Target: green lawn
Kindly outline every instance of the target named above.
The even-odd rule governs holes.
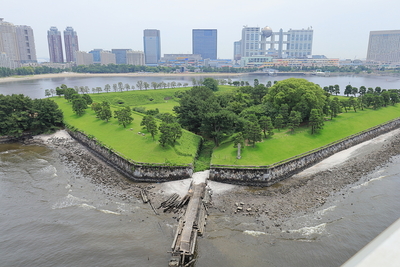
[[[154,142],[152,138],[140,125],[142,118],[140,114],[133,113],[134,121],[125,128],[121,125],[118,125],[117,120],[113,118],[108,122],[97,119],[93,111],[87,108],[85,115],[79,117],[73,113],[71,105],[63,98],[52,98],[59,106],[63,110],[65,122],[83,131],[87,134],[95,136],[100,141],[118,152],[127,158],[140,162],[153,163],[158,163],[187,164],[192,163],[197,152],[197,148],[200,141],[200,137],[185,130],[182,136],[177,142],[175,147],[168,146],[165,148],[161,147],[157,140],[158,136]],[[142,132],[145,136],[137,133]]]
[[[396,118],[400,116],[400,105],[373,110],[370,109],[362,111],[343,113],[331,121],[326,121],[324,128],[319,134],[311,135],[309,127],[303,127],[296,129],[294,135],[286,129],[280,131],[276,130],[272,138],[256,143],[256,147],[246,146],[242,151],[242,157],[240,160],[236,159],[237,151],[232,142],[227,142],[214,150],[211,164],[234,165],[249,165],[256,166],[272,164],[328,144],[338,140]]]

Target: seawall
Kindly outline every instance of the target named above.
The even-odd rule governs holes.
[[[374,127],[362,132],[348,137],[339,141],[292,158],[284,161],[267,166],[243,166],[211,165],[209,178],[212,180],[221,182],[244,185],[265,186],[269,186],[285,179],[323,160],[336,153],[368,140],[372,139],[378,136],[391,131],[400,127],[400,118],[399,118]]]
[[[73,131],[69,129],[66,129],[71,136],[90,150],[95,155],[113,167],[133,181],[144,182],[162,182],[190,178],[193,173],[193,168],[191,165],[185,166],[168,166],[161,164],[154,164],[135,162],[127,159],[110,149],[101,144],[95,138],[90,138],[85,134],[79,131]]]

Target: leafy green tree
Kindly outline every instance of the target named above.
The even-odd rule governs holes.
[[[360,86],[359,91],[360,95],[365,95],[367,91],[367,88],[364,86]]]
[[[74,94],[75,96],[76,92],[73,88],[68,88],[64,90],[64,97],[69,103],[72,99]]]
[[[259,84],[259,80],[258,79],[254,79],[254,87],[258,86]]]
[[[87,105],[91,105],[93,102],[92,97],[91,99],[90,95],[86,94],[84,94],[83,93],[82,98],[86,101]]]
[[[85,113],[85,109],[87,109],[87,102],[81,97],[80,97],[72,100],[72,108],[75,113],[79,116],[83,115]]]
[[[352,90],[351,92],[355,97],[358,92],[358,88],[356,87],[352,87]]]
[[[323,128],[324,122],[322,114],[320,110],[316,109],[312,109],[311,112],[309,122],[310,127],[311,125],[311,134],[313,134],[317,132],[319,130]]]
[[[158,86],[157,82],[153,82],[155,81],[151,82],[151,87],[153,87],[153,89],[157,89]]]
[[[295,111],[291,111],[289,118],[289,122],[287,126],[288,126],[291,131],[294,132],[295,128],[299,127],[301,120],[301,114],[299,112]]]
[[[143,82],[144,81],[141,80],[137,81],[136,86],[136,87],[140,89],[138,90],[142,90],[144,85],[143,86]]]
[[[264,136],[264,138],[267,138],[267,134],[269,138],[271,136],[274,134],[273,130],[273,126],[271,118],[266,116],[262,116],[259,121],[259,124],[263,132]]]
[[[283,122],[284,120],[282,114],[278,114],[275,119],[275,126],[280,132],[280,129],[282,129],[284,124]]]
[[[49,89],[45,89],[45,96],[48,97],[51,95],[50,90]]]
[[[131,115],[131,111],[130,107],[127,107],[114,111],[114,118],[116,118],[118,120],[118,124],[122,124],[124,128],[134,120]]]
[[[105,91],[108,93],[111,89],[111,86],[108,84],[106,84],[104,90]]]
[[[354,88],[350,85],[347,85],[345,89],[344,94],[348,96],[351,94],[352,94],[352,89]]]
[[[261,129],[258,123],[259,122],[254,122],[248,121],[246,124],[244,135],[245,137],[253,147],[255,147],[255,143],[263,140],[262,139]]]
[[[182,129],[179,123],[170,123],[162,122],[159,128],[160,134],[159,143],[160,141],[161,146],[165,147],[168,144],[174,145],[174,144],[178,138],[179,139],[182,135]]]
[[[385,90],[386,91],[382,91],[381,94],[383,101],[383,106],[385,106],[389,105],[390,101],[390,92]]]
[[[289,112],[293,111],[297,111],[301,113],[301,120],[307,119],[309,118],[311,109],[318,109],[322,110],[325,104],[326,98],[324,90],[320,86],[306,80],[304,79],[290,78],[285,80],[277,82],[276,84],[269,89],[268,94],[264,98],[264,102],[270,102],[277,110],[283,104],[287,104]]]
[[[336,95],[340,94],[340,89],[339,85],[335,84],[334,87],[334,92]]]
[[[150,86],[150,84],[148,82],[144,82],[143,85],[146,91]]]
[[[353,107],[353,109],[356,113],[357,111],[357,103],[356,99],[352,96],[351,96],[348,101],[349,107]]]
[[[283,127],[285,127],[289,121],[289,105],[287,104],[281,104],[279,114],[282,116],[283,120]]]
[[[63,121],[63,114],[56,103],[54,101],[47,99],[34,99],[32,107],[33,112],[35,115],[32,121],[31,128],[34,133],[44,133],[50,131],[54,131],[58,127],[62,125]]]
[[[218,91],[218,81],[212,78],[208,78],[210,77],[203,79],[202,85],[210,89],[215,92]]]
[[[338,98],[336,97],[334,97],[330,104],[330,109],[331,119],[332,121],[333,117],[336,117],[340,112],[340,102]]]
[[[107,122],[108,122],[112,115],[111,109],[109,103],[107,101],[103,101],[101,104],[101,109],[98,115],[98,118]]]
[[[399,102],[399,96],[397,92],[393,91],[391,91],[390,94],[390,100],[392,104],[393,105],[394,105]]]
[[[229,135],[233,133],[235,128],[235,123],[237,120],[237,115],[232,112],[223,108],[222,110],[215,112],[209,112],[204,115],[202,123],[200,130],[203,134],[203,135],[213,139],[216,146],[219,146],[220,141],[224,135]]]
[[[375,93],[378,94],[380,94],[382,90],[381,87],[376,87],[375,89]]]
[[[154,140],[155,140],[155,136],[158,132],[157,124],[154,117],[151,115],[147,115],[145,116],[144,116],[140,125],[144,127],[151,135],[153,139]]]

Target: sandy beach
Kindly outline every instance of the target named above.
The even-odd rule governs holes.
[[[142,72],[132,73],[82,73],[66,72],[61,73],[47,74],[43,74],[24,76],[18,76],[6,77],[0,78],[0,83],[13,82],[17,81],[32,80],[42,79],[63,78],[80,78],[101,77],[169,77],[180,76],[178,77],[187,76],[207,76],[211,77],[220,76],[238,76],[243,74],[241,73],[146,73]]]

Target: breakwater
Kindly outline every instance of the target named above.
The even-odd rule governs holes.
[[[162,182],[190,178],[193,173],[193,168],[191,165],[183,166],[169,166],[164,164],[154,163],[147,163],[135,162],[124,157],[113,150],[103,145],[94,138],[92,138],[79,131],[66,129],[71,136],[90,150],[95,155],[110,165],[133,181],[146,182]]]
[[[271,165],[265,166],[244,166],[222,165],[211,165],[209,179],[216,181],[244,185],[265,186],[269,186],[285,179],[331,156],[336,153],[356,145],[374,138],[378,136],[391,131],[400,127],[400,118],[399,118],[374,127],[359,133],[337,141],[328,145]]]

